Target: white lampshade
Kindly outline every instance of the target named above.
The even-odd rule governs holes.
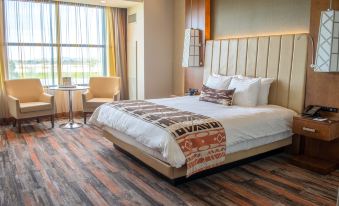
[[[185,67],[197,67],[201,66],[200,57],[200,50],[201,44],[200,31],[197,29],[186,29],[185,31],[184,46],[183,55],[182,66]]]
[[[315,71],[322,72],[339,72],[339,15],[339,11],[330,10],[326,11],[322,11],[321,16],[319,29],[317,49],[314,68],[315,68]]]

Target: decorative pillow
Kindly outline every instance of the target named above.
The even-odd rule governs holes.
[[[259,78],[261,79],[261,83],[259,92],[257,105],[267,105],[268,103],[268,99],[271,83],[275,80],[272,78]],[[240,75],[238,77],[241,79],[253,79],[253,77],[248,77]]]
[[[259,78],[241,79],[237,77],[234,77],[231,82],[229,86],[229,89],[236,89],[235,91],[234,98],[234,102],[233,102],[235,105],[253,107],[257,105],[258,98],[260,87],[260,80]]]
[[[210,88],[204,85],[203,85],[200,96],[199,100],[201,101],[205,101],[215,103],[224,105],[229,106],[231,106],[233,102],[233,97],[235,90],[236,89],[228,90],[219,90]]]
[[[215,89],[222,90],[226,90],[228,87],[232,79],[232,77],[230,76],[224,76],[213,74],[209,76],[207,81],[205,85],[210,88]]]

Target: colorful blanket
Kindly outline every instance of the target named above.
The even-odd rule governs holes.
[[[184,111],[142,100],[134,100],[130,101],[122,101],[114,102],[110,104],[114,108],[127,113],[137,118],[144,120],[169,132],[176,141],[177,142],[186,158],[187,172],[187,177],[199,172],[221,165],[222,165],[225,159],[226,143],[226,135],[223,127],[220,122],[212,118],[190,112]]]

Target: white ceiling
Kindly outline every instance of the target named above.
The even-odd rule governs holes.
[[[58,1],[75,3],[79,3],[95,5],[106,6],[123,8],[127,8],[135,6],[143,2],[143,0],[56,0]]]

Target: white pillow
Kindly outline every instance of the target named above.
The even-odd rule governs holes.
[[[261,79],[261,83],[259,92],[257,105],[267,105],[268,103],[268,99],[271,83],[275,80],[272,78],[259,78]],[[248,77],[240,75],[239,74],[238,78],[243,79],[252,79],[255,77]]]
[[[270,88],[271,83],[275,80],[272,78],[261,78],[261,83],[258,99],[258,105],[267,105],[268,103],[268,99]]]
[[[236,77],[232,78],[232,79],[228,89],[235,89],[233,104],[241,106],[253,107],[257,105],[258,98],[260,87],[260,80],[259,78],[255,78],[243,79]]]
[[[213,89],[224,90],[226,90],[228,87],[232,79],[232,77],[230,76],[224,76],[212,74],[212,75],[209,76],[207,81],[205,85],[206,86]]]

